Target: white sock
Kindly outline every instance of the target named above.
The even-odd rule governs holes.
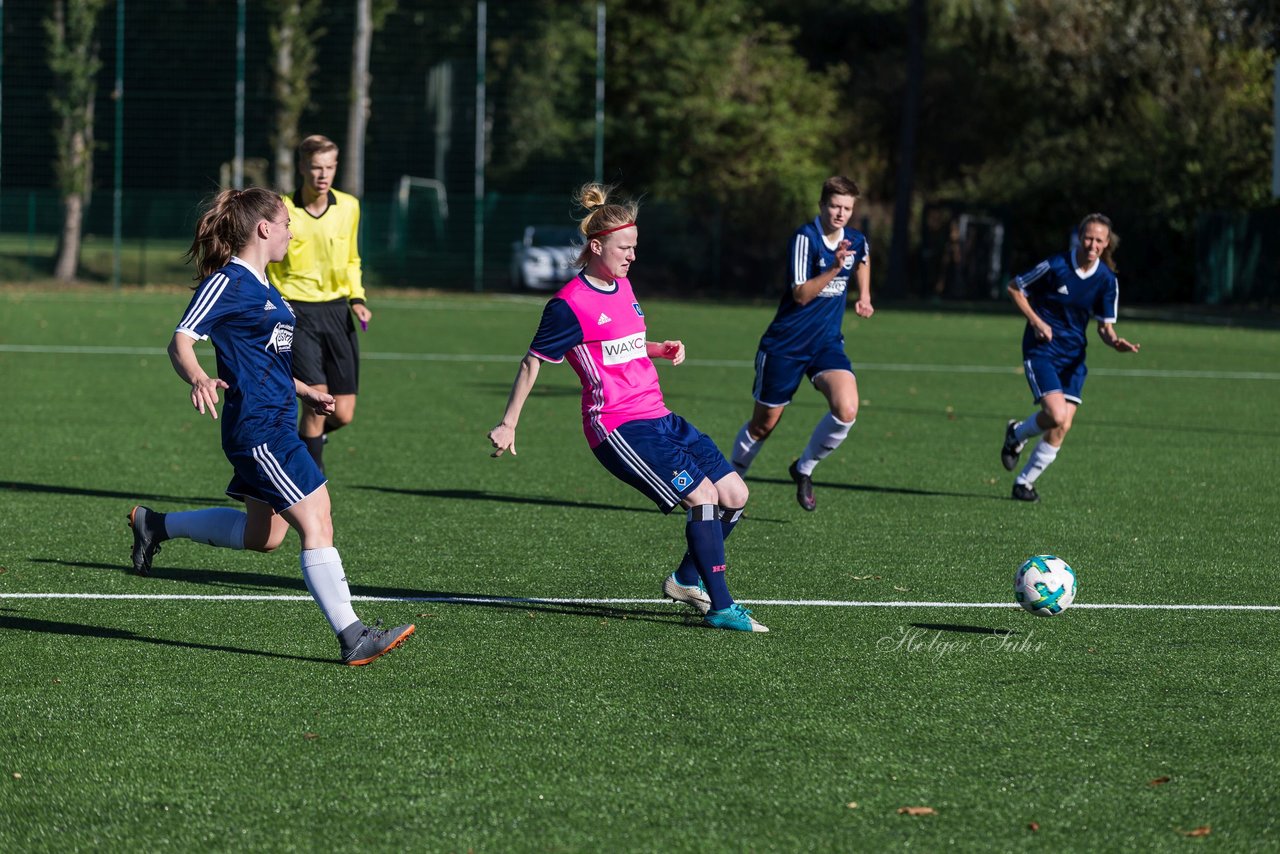
[[[1043,429],[1038,424],[1038,419],[1039,411],[1026,418],[1015,426],[1014,434],[1015,438],[1018,442],[1024,442],[1028,439],[1043,434]]]
[[[1028,462],[1016,479],[1016,484],[1031,485],[1055,459],[1059,451],[1059,447],[1054,446],[1042,440],[1036,446]]]
[[[336,634],[356,622],[358,618],[350,604],[350,593],[341,559],[335,547],[303,550],[301,554],[301,565],[304,582]]]
[[[762,442],[751,437],[748,428],[750,422],[746,422],[741,428],[733,444],[731,462],[735,469],[740,475],[746,473],[761,448]]]
[[[169,538],[185,538],[213,546],[240,550],[244,549],[244,534],[247,518],[244,512],[230,508],[210,508],[201,510],[166,513],[164,517],[165,532]]]
[[[818,462],[823,459],[840,446],[847,436],[856,419],[846,422],[841,421],[828,411],[817,425],[807,445],[796,464],[797,471],[803,475],[811,475]]]

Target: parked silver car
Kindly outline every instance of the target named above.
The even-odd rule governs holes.
[[[577,272],[576,260],[582,246],[580,233],[573,226],[550,226],[538,225],[525,227],[522,240],[513,243],[511,270],[512,283],[517,287],[543,291],[556,290],[569,281]]]

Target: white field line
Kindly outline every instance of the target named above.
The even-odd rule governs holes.
[[[1280,381],[1280,372],[1172,370],[1096,368],[1089,372],[1094,375],[1105,376],[1188,379]],[[166,350],[157,347],[70,346],[0,344],[0,353],[34,354],[149,356],[167,356]],[[997,374],[1021,374],[1021,366],[957,365],[896,363],[868,363],[858,362],[854,370],[874,372]],[[362,359],[374,361],[505,363],[516,364],[524,354],[471,354],[362,352]],[[690,359],[683,364],[694,367],[752,369],[755,364],[749,360]]]
[[[352,596],[352,601],[371,602],[431,602],[447,604],[604,605],[647,605],[676,604],[664,599],[636,598],[483,597],[479,596],[429,596],[413,597]],[[0,599],[53,600],[77,599],[82,600],[207,601],[213,602],[230,601],[312,602],[310,595],[266,594],[112,594],[96,593],[32,593],[0,593]],[[1010,602],[869,601],[849,600],[769,600],[743,599],[737,601],[748,605],[794,607],[933,608],[1018,609],[1017,604]],[[1130,610],[1280,611],[1280,605],[1103,603],[1074,603],[1072,609]]]

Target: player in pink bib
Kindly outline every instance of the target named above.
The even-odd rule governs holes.
[[[509,449],[514,456],[515,431],[523,406],[537,379],[541,363],[568,361],[581,381],[583,430],[596,458],[614,475],[650,498],[665,514],[682,505],[687,511],[686,533],[687,551],[678,569],[663,580],[663,595],[696,608],[707,626],[751,632],[769,631],[727,592],[724,541],[740,518],[748,496],[748,488],[709,437],[666,408],[652,359],[665,357],[678,366],[686,353],[682,341],[648,342],[643,311],[626,276],[635,257],[637,204],[607,204],[609,188],[589,183],[579,190],[577,202],[589,212],[578,225],[586,241],[578,260],[584,269],[546,303],[537,333],[519,367],[502,420],[487,434],[497,458]]]
[[[615,278],[608,287],[600,287],[582,272],[557,292],[546,308],[537,334],[529,350],[539,360],[556,363],[568,360],[581,381],[583,425],[587,440],[594,450],[620,425],[633,420],[662,418],[670,413],[664,404],[657,373],[650,356],[643,313],[627,278]],[[660,349],[654,356],[672,358],[675,353]]]

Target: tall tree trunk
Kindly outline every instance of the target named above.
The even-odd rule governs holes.
[[[369,62],[374,25],[373,18],[373,0],[356,0],[356,26],[353,44],[351,86],[351,95],[348,117],[347,140],[342,152],[343,174],[342,186],[346,191],[362,197],[364,189],[364,158],[366,126],[370,112],[370,85]]]
[[[74,193],[63,197],[63,223],[59,234],[58,249],[54,270],[54,277],[61,282],[70,282],[75,280],[78,267],[80,249],[82,238],[82,228],[84,208],[83,195]]]
[[[57,159],[55,165],[63,206],[63,224],[60,231],[53,273],[59,281],[74,281],[77,272],[81,248],[83,221],[92,183],[92,160],[94,145],[94,105],[96,94],[96,76],[100,68],[99,46],[95,36],[98,15],[106,0],[57,0],[52,4],[51,15],[44,22],[49,41],[48,56],[54,83],[50,98],[58,123],[55,133]]]
[[[298,140],[298,133],[296,119],[288,107],[294,64],[294,46],[297,30],[295,25],[297,2],[287,3],[288,10],[283,12],[279,30],[279,43],[275,51],[275,78],[273,89],[276,100],[276,131],[274,135],[273,180],[275,189],[284,194],[292,193],[294,189],[294,153]]]
[[[91,100],[85,109],[85,120],[81,127],[69,133],[70,170],[83,175],[82,188],[63,195],[63,223],[59,236],[54,275],[59,281],[70,282],[76,278],[83,232],[83,217],[92,199],[92,160],[95,105]]]
[[[275,103],[274,127],[271,139],[273,150],[273,182],[277,191],[290,194],[295,188],[295,152],[301,137],[299,125],[304,113],[311,104],[310,81],[316,67],[317,43],[326,30],[313,26],[321,11],[321,0],[273,0],[271,6],[276,18],[268,33],[274,56],[273,94]]]
[[[908,279],[912,204],[922,84],[924,71],[923,53],[926,35],[926,0],[909,0],[907,76],[902,117],[888,281],[886,290],[890,296],[904,297],[909,291]]]

